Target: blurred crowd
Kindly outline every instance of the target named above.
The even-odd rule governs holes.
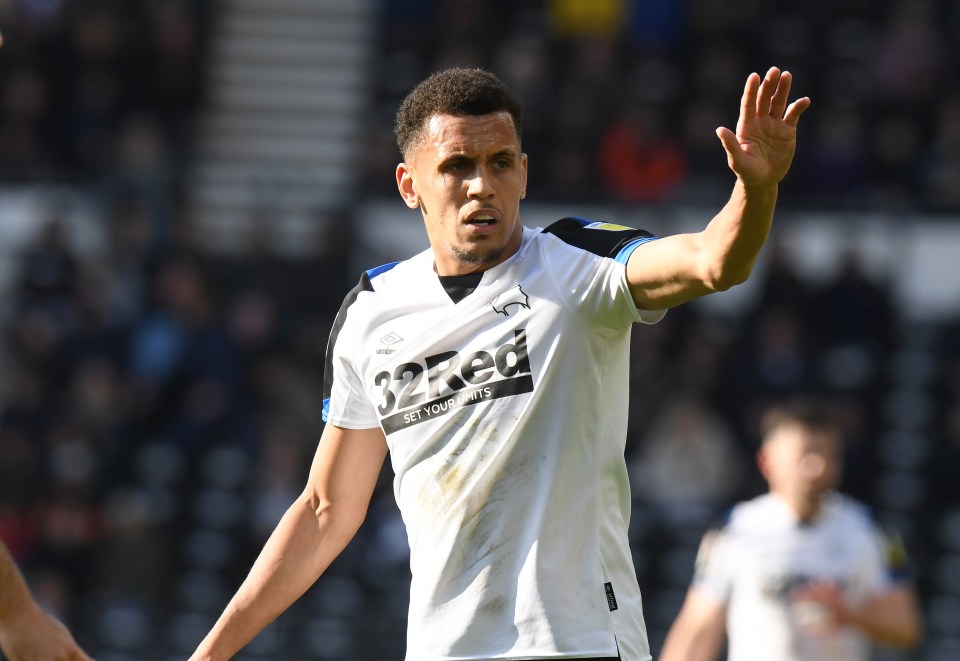
[[[163,168],[169,174],[186,163],[194,136],[196,111],[202,98],[202,71],[214,3],[204,0],[164,0],[160,2],[127,2],[123,0],[11,0],[0,3],[0,26],[5,40],[0,69],[0,176],[5,183],[68,182],[98,183],[126,171],[130,177],[146,167]]]
[[[63,181],[87,184],[103,210],[106,247],[91,257],[77,250],[71,226],[53,205],[31,244],[18,254],[13,280],[0,304],[0,532],[44,604],[62,616],[96,658],[181,658],[197,643],[302,485],[320,432],[323,364],[329,326],[355,275],[348,273],[349,231],[343,222],[308,260],[282,259],[255,238],[237,255],[208,255],[194,242],[180,174],[192,158],[213,4],[204,0],[0,2],[6,46],[0,53],[0,178],[5,184]],[[845,0],[823,4],[742,0],[552,0],[548,2],[384,0],[363,190],[393,196],[392,113],[408,88],[434,67],[456,64],[492,66],[521,94],[526,105],[525,148],[531,155],[531,197],[539,201],[675,204],[722,200],[731,178],[712,130],[735,119],[745,72],[775,63],[796,73],[796,92],[816,99],[783,198],[783,205],[893,211],[960,211],[960,91],[958,81],[960,4],[929,0]],[[752,462],[759,409],[786,395],[813,391],[825,396],[848,436],[845,490],[875,506],[901,529],[915,558],[922,598],[947,610],[939,634],[960,639],[960,580],[940,571],[942,558],[960,556],[960,321],[910,323],[900,315],[887,283],[874,277],[851,250],[835,273],[816,285],[799,276],[788,245],[771,245],[759,295],[742,315],[723,316],[695,304],[673,311],[659,325],[635,329],[629,460],[635,493],[633,542],[653,639],[669,625],[692,567],[688,546],[722,508],[763,488]],[[406,545],[386,469],[364,530],[304,604],[284,617],[280,634],[252,647],[267,659],[312,654],[318,658],[399,659],[406,605]]]
[[[371,129],[369,186],[386,192],[390,182],[381,176],[394,157],[388,121],[405,92],[432,69],[445,66],[486,66],[501,74],[525,101],[524,147],[531,156],[530,193],[534,200],[602,200],[618,203],[695,203],[725,195],[730,179],[713,129],[735,123],[745,74],[776,65],[795,73],[795,93],[815,100],[798,140],[798,159],[784,187],[783,201],[794,206],[865,209],[895,213],[907,210],[960,211],[960,6],[947,0],[838,0],[825,3],[742,0],[549,0],[518,2],[510,0],[386,0],[378,68],[377,107]]]
[[[232,257],[212,257],[178,244],[165,251],[153,251],[138,216],[118,210],[108,253],[93,261],[75,253],[65,223],[48,217],[39,236],[18,258],[16,285],[2,306],[0,428],[0,535],[22,563],[41,600],[67,620],[88,649],[121,652],[164,643],[173,655],[189,651],[227,599],[284,510],[301,489],[322,424],[320,417],[325,342],[342,294],[348,289],[345,239],[316,260],[293,262],[251,250]],[[633,542],[654,631],[677,605],[657,595],[672,584],[663,566],[674,547],[690,543],[733,500],[760,493],[763,484],[752,463],[760,408],[791,394],[815,392],[825,397],[848,437],[845,490],[873,505],[902,530],[914,555],[923,596],[943,587],[935,570],[948,545],[938,537],[951,511],[960,514],[960,345],[956,325],[909,324],[899,315],[884,283],[870,276],[852,252],[833,277],[815,286],[796,273],[786,246],[772,246],[773,258],[763,277],[761,294],[741,316],[721,316],[695,304],[676,309],[657,325],[635,329],[631,419],[628,455],[635,500]],[[396,511],[387,467],[360,538],[317,586],[335,606],[308,604],[285,618],[283,627],[341,617],[328,631],[360,631],[340,646],[358,658],[387,660],[402,641],[406,590],[406,539]],[[382,637],[362,634],[373,613],[384,628]],[[692,557],[682,555],[677,577],[692,570]],[[330,632],[318,636],[317,649],[330,646]]]

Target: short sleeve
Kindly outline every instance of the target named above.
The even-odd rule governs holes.
[[[890,527],[875,525],[870,529],[869,547],[860,564],[865,590],[868,594],[876,594],[886,591],[894,584],[909,581],[910,577],[909,561],[903,541],[897,531]]]
[[[721,603],[729,602],[732,585],[732,572],[731,559],[732,555],[729,548],[729,540],[722,529],[714,529],[705,534],[700,544],[695,564],[694,575],[691,587]]]
[[[368,273],[364,274],[357,286],[348,293],[333,324],[328,341],[325,364],[322,419],[326,422],[349,429],[364,429],[377,427],[379,423],[375,408],[363,386],[361,377],[350,357],[356,353],[354,345],[358,334],[349,330],[356,301],[362,292],[372,290]]]
[[[621,331],[636,322],[655,323],[664,316],[665,311],[639,310],[635,305],[626,280],[626,261],[636,247],[656,238],[644,231],[620,226],[589,222],[581,219],[567,218],[550,225],[543,232],[551,237],[543,243],[544,259],[562,298],[589,325],[612,331]]]

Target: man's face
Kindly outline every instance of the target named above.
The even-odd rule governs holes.
[[[835,487],[839,482],[841,466],[841,444],[836,434],[824,430],[812,429],[799,424],[783,426],[776,430],[764,442],[760,452],[760,467],[770,486],[771,491],[781,494],[789,498],[809,501],[817,499],[827,490]]]
[[[519,248],[522,229],[519,217],[519,202],[525,194],[527,177],[527,156],[520,151],[519,138],[511,117],[507,111],[478,116],[434,115],[428,120],[423,138],[411,148],[406,161],[398,166],[396,175],[399,190],[408,206],[421,209],[438,271],[439,275],[456,275],[485,270],[507,259]]]

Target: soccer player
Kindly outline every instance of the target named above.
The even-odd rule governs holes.
[[[422,214],[431,248],[407,260],[370,269],[346,298],[334,324],[327,350],[325,426],[304,492],[287,511],[233,599],[195,653],[194,660],[227,659],[309,588],[350,540],[362,522],[381,466],[389,450],[396,498],[409,536],[412,576],[406,658],[410,661],[505,659],[650,658],[637,583],[628,546],[629,488],[623,453],[628,413],[628,346],[633,322],[657,322],[668,307],[739,283],[747,277],[770,228],[779,185],[793,158],[797,122],[811,101],[804,97],[788,105],[791,75],[772,67],[762,80],[755,72],[747,78],[736,131],[716,130],[736,179],[730,200],[702,231],[657,239],[643,231],[566,217],[543,230],[523,227],[518,209],[526,193],[528,158],[521,150],[521,105],[515,95],[488,71],[451,68],[428,77],[405,98],[397,114],[396,133],[403,160],[395,171],[401,199]]]
[[[11,661],[91,661],[74,640],[64,625],[43,611],[33,598],[5,545],[0,541],[0,648]]]
[[[905,575],[906,555],[899,540],[876,526],[860,505],[832,490],[839,480],[841,447],[840,431],[810,402],[797,401],[771,408],[762,421],[762,444],[757,456],[759,467],[769,486],[769,493],[734,507],[721,529],[709,532],[702,541],[691,588],[664,645],[661,661],[703,661],[716,659],[728,632],[730,661],[867,661],[872,641],[908,648],[919,638],[920,618],[913,589]]]

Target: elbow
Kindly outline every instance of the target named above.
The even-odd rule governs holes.
[[[305,493],[302,498],[303,505],[308,509],[315,520],[318,529],[322,529],[350,539],[359,529],[367,514],[367,508],[359,506],[348,500],[331,500],[314,493]]]
[[[903,631],[898,642],[898,646],[905,649],[915,649],[920,642],[922,635],[922,627],[919,620],[910,623],[912,624]]]
[[[703,278],[704,285],[711,292],[717,292],[726,291],[736,286],[745,282],[750,276],[752,270],[751,266],[736,268],[726,265],[721,264],[716,267],[711,269]]]

